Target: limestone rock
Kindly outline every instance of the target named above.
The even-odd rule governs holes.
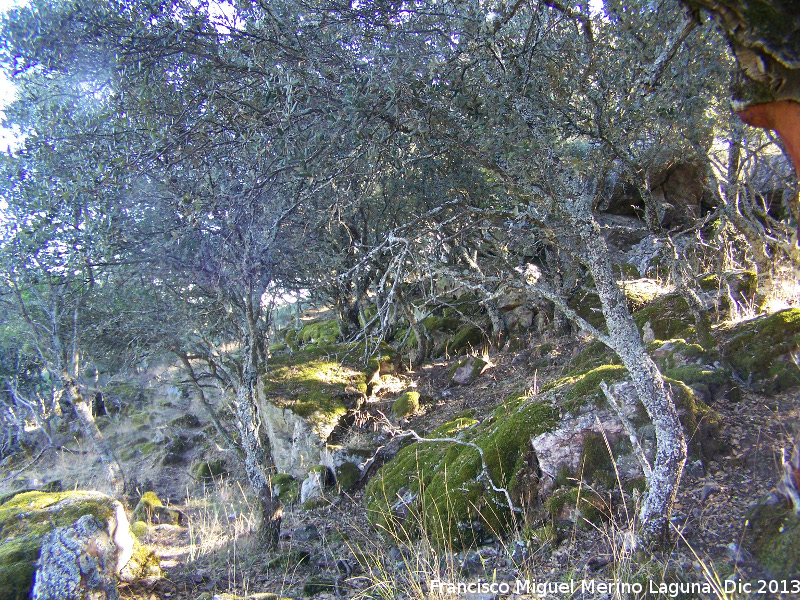
[[[318,465],[309,470],[308,474],[301,487],[300,501],[304,508],[312,508],[318,503],[313,501],[324,499],[324,488],[332,483],[329,469],[323,465]]]
[[[540,498],[550,492],[560,471],[565,469],[571,473],[578,473],[581,467],[582,450],[585,442],[590,436],[604,435],[608,439],[612,446],[626,435],[622,424],[610,409],[598,409],[592,405],[587,405],[577,414],[566,414],[553,430],[541,434],[532,439],[531,443],[536,453],[542,475],[539,490]],[[611,384],[610,390],[622,405],[623,412],[628,419],[636,417],[638,398],[632,384],[626,380]],[[627,479],[642,476],[641,467],[633,455],[615,456],[620,477]],[[648,440],[642,440],[645,450],[651,460],[654,448],[648,444]]]
[[[469,385],[490,366],[487,362],[474,356],[469,356],[459,362],[453,372],[451,378],[451,383],[459,385]]]
[[[260,411],[272,449],[272,453],[278,472],[287,473],[298,479],[304,479],[308,470],[312,466],[320,463],[320,458],[325,442],[333,427],[327,427],[322,431],[314,428],[310,421],[289,409],[279,407],[269,402],[263,402],[260,407]]]
[[[110,587],[113,573],[120,571],[132,557],[135,541],[122,505],[117,501],[102,493],[90,491],[72,491],[49,493],[37,491],[30,491],[7,497],[0,507],[0,585],[0,600],[13,600],[30,597],[35,574],[39,592],[34,592],[34,598],[116,598],[116,586]],[[65,587],[76,581],[74,575],[76,569],[84,575],[79,587]],[[43,558],[36,562],[41,550]],[[85,595],[92,589],[93,596]],[[70,563],[70,553],[75,559]],[[62,587],[53,588],[51,583]]]
[[[43,536],[41,551],[32,594],[32,600],[117,600],[119,596],[113,574],[116,568],[118,551],[103,525],[90,515],[83,515],[73,525],[56,528]]]

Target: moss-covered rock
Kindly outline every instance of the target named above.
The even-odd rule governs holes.
[[[202,482],[211,482],[226,477],[229,473],[225,460],[204,460],[196,463],[192,466],[191,472],[196,479]]]
[[[270,355],[279,353],[284,352],[289,350],[288,344],[281,342],[272,344],[268,347],[268,352]]]
[[[731,372],[724,368],[716,368],[703,365],[690,364],[662,371],[664,376],[687,384],[705,403],[712,403],[723,399],[732,402],[740,402],[742,395],[741,389],[732,376]]]
[[[482,359],[475,356],[470,355],[459,361],[451,367],[449,374],[450,383],[460,385],[469,385],[489,367],[489,363]]]
[[[665,382],[669,385],[685,434],[690,455],[701,456],[707,460],[716,459],[720,453],[725,452],[727,448],[720,435],[721,420],[718,414],[701,400],[697,398],[693,390],[684,383],[665,377]]]
[[[573,297],[569,299],[568,304],[576,313],[596,328],[602,331],[606,331],[605,320],[602,311],[602,305],[599,297],[593,287],[583,287],[578,290]],[[655,281],[651,279],[637,279],[635,280],[627,280],[619,282],[626,299],[626,303],[632,311],[640,310],[649,303],[657,299],[662,292],[661,286]]]
[[[653,333],[656,340],[669,340],[679,338],[686,338],[686,330],[695,327],[695,322],[686,300],[676,292],[658,297],[650,304],[633,313],[633,317],[641,333],[647,326]]]
[[[190,429],[197,429],[202,427],[202,423],[198,417],[191,413],[187,413],[170,421],[169,426],[177,428]]]
[[[344,399],[348,388],[357,389],[366,382],[364,373],[341,364],[337,361],[325,358],[320,352],[303,351],[295,353],[293,357],[279,357],[272,361],[269,370],[263,378],[265,395],[271,403],[281,409],[287,409],[306,420],[325,438],[346,412]]]
[[[384,466],[367,486],[366,497],[368,516],[376,526],[395,532],[424,529],[432,539],[459,547],[470,545],[482,536],[497,535],[508,530],[514,521],[503,494],[495,493],[481,474],[480,454],[472,447],[450,442],[421,442],[402,449],[393,460]],[[477,445],[483,451],[489,473],[495,485],[507,489],[514,500],[530,493],[536,482],[517,475],[524,470],[524,460],[529,452],[530,438],[555,425],[557,414],[549,402],[518,396],[509,399],[480,424],[468,412],[436,428],[428,438],[453,437]],[[408,499],[408,518],[398,518],[393,509],[402,488],[408,488],[404,495]]]
[[[141,406],[145,401],[146,397],[143,388],[138,383],[126,381],[113,381],[106,384],[103,389],[104,400],[107,406],[118,406],[123,409],[133,406]]]
[[[576,355],[570,362],[568,366],[570,372],[579,373],[583,373],[603,365],[615,364],[619,364],[619,359],[614,352],[609,349],[606,345],[599,341],[593,341]]]
[[[648,347],[648,353],[662,372],[692,364],[696,365],[713,362],[715,358],[701,346],[698,344],[691,344],[682,339],[675,339],[663,341],[659,339],[651,343]]]
[[[296,338],[299,342],[320,345],[334,345],[340,334],[340,328],[337,320],[332,319],[330,320],[324,320],[316,321],[306,324],[297,334]]]
[[[131,526],[131,531],[136,537],[138,539],[142,538],[146,534],[148,527],[147,523],[143,521],[135,521]]]
[[[156,494],[152,490],[144,493],[134,510],[133,517],[133,521],[143,521],[147,523],[180,525],[184,519],[182,512],[164,506]]]
[[[137,541],[134,545],[132,557],[121,574],[126,578],[131,578],[135,579],[144,578],[158,578],[162,576],[162,572],[160,566],[160,558],[149,546],[142,544]]]
[[[120,529],[119,533],[129,535],[128,523],[120,504],[112,498],[98,492],[72,491],[49,493],[37,491],[29,491],[13,495],[0,506],[0,594],[0,600],[27,600],[29,597],[43,536],[58,527],[71,526],[84,515],[89,515],[102,524],[114,523],[113,530]],[[119,560],[128,561],[129,554]]]
[[[747,537],[748,545],[757,559],[767,570],[770,576],[776,579],[796,579],[800,570],[800,518],[793,512],[790,502],[770,506],[765,504],[758,505],[748,516],[748,524]]]
[[[553,521],[566,520],[588,526],[599,524],[613,517],[609,502],[597,493],[588,487],[575,487],[557,489],[547,500],[546,506]]]
[[[444,346],[437,354],[447,354],[453,356],[476,349],[488,342],[486,335],[482,329],[473,325],[466,325],[458,330],[452,338],[444,344]]]
[[[300,495],[300,483],[289,474],[282,473],[271,476],[271,480],[273,494],[277,496],[283,504],[288,506],[297,502]]]
[[[362,472],[358,466],[351,462],[345,462],[333,469],[336,480],[337,487],[343,491],[349,491],[361,480]]]
[[[403,417],[411,415],[419,411],[420,405],[420,394],[413,390],[406,390],[401,396],[396,399],[392,405],[392,412],[397,417]]]
[[[722,338],[722,355],[743,380],[753,382],[760,382],[767,392],[776,392],[800,385],[800,369],[792,356],[800,347],[800,309],[792,308],[720,328],[719,333]]]
[[[601,381],[605,381],[609,385],[624,378],[627,373],[626,367],[619,365],[611,365],[605,364],[585,372],[576,373],[550,382],[541,388],[541,392],[555,391],[563,408],[572,413],[576,412],[589,403],[593,403],[598,406],[602,405],[605,401],[600,386]]]

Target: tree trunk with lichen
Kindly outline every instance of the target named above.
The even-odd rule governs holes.
[[[577,202],[572,217],[586,253],[586,262],[594,279],[613,347],[628,371],[632,382],[655,428],[657,449],[652,473],[648,480],[646,493],[640,513],[641,522],[640,539],[645,545],[661,544],[669,540],[669,523],[687,452],[685,437],[672,397],[657,367],[645,350],[640,334],[616,280],[608,256],[608,249],[599,227],[588,208],[591,204]]]
[[[273,463],[271,452],[262,442],[259,430],[260,426],[256,405],[258,380],[257,372],[258,354],[255,339],[257,329],[252,311],[248,310],[248,330],[244,335],[242,371],[235,398],[237,421],[241,446],[244,453],[245,470],[249,481],[260,503],[262,518],[258,534],[261,541],[268,549],[276,548],[278,544],[282,514],[282,507],[279,499],[273,497],[269,476],[265,472],[265,467],[271,467]]]

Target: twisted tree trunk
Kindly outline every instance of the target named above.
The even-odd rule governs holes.
[[[629,373],[633,384],[655,428],[657,449],[652,474],[648,479],[646,493],[640,514],[642,525],[640,540],[647,545],[663,543],[669,539],[669,523],[687,452],[687,445],[672,397],[657,367],[645,350],[640,334],[615,278],[608,256],[608,250],[597,223],[583,203],[573,213],[573,220],[586,252],[587,265],[593,276],[613,347]]]
[[[256,406],[258,379],[257,367],[259,354],[256,339],[258,331],[254,308],[249,302],[246,308],[247,329],[244,333],[242,371],[235,398],[237,420],[246,473],[249,481],[259,500],[261,507],[262,519],[259,530],[259,537],[267,548],[276,548],[278,544],[282,514],[282,507],[279,499],[273,496],[270,480],[263,468],[274,465],[270,450],[262,443],[259,431],[259,420]]]

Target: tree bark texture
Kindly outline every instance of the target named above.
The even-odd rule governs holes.
[[[614,349],[627,369],[639,397],[646,409],[655,428],[657,451],[652,474],[648,480],[646,493],[640,513],[642,527],[639,538],[647,545],[662,543],[669,538],[669,521],[687,453],[687,447],[682,427],[672,398],[657,367],[645,350],[640,334],[615,278],[608,256],[608,249],[597,223],[588,211],[579,209],[573,216],[580,237],[585,247],[588,266],[593,277]]]
[[[262,444],[259,433],[259,421],[256,409],[257,385],[257,374],[253,358],[252,339],[249,335],[244,349],[245,357],[241,380],[236,393],[236,411],[241,444],[244,454],[244,463],[248,479],[260,502],[262,511],[262,520],[259,531],[259,537],[268,548],[275,548],[278,544],[282,514],[280,501],[273,496],[269,478],[264,471],[264,466],[273,464],[270,453]]]

